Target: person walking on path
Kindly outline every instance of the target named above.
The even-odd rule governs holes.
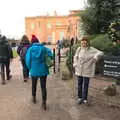
[[[4,77],[3,78],[2,84],[5,84],[5,72],[6,74],[7,81],[8,79],[9,81],[12,77],[12,75],[10,75],[10,62],[13,58],[13,54],[12,49],[9,44],[6,37],[5,36],[1,36],[0,39],[0,63],[1,69],[0,67],[1,71],[1,74],[2,72]],[[5,66],[6,67],[6,73],[5,71]]]
[[[29,78],[29,70],[26,65],[25,60],[25,56],[27,51],[30,46],[30,42],[27,36],[25,35],[23,35],[21,40],[20,44],[17,49],[17,52],[20,57],[21,62],[23,69],[23,74],[24,82],[28,82],[27,81]]]
[[[102,55],[103,57],[103,52],[95,48],[90,46],[90,41],[88,37],[86,36],[84,36],[81,40],[81,46],[77,48],[76,52],[74,56],[74,60],[73,67],[75,67],[75,75],[77,76],[78,80],[78,103],[81,104],[81,103],[88,104],[87,98],[88,94],[89,80],[92,76],[93,78],[95,74],[95,67],[96,63],[101,57]]]
[[[53,54],[51,50],[43,45],[44,44],[39,43],[39,42],[38,38],[34,35],[32,35],[31,43],[32,43],[31,47],[28,50],[26,56],[26,62],[28,69],[29,67],[31,77],[32,79],[32,99],[35,104],[36,102],[36,93],[37,81],[39,77],[40,79],[41,88],[42,94],[42,105],[43,109],[47,110],[46,109],[46,105],[47,95],[46,85],[47,77],[49,73],[49,68],[46,66],[45,61],[45,54],[49,54],[47,55],[52,58],[53,56]]]

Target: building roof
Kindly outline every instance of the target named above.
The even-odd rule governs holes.
[[[70,16],[74,16],[75,15],[81,11],[83,10],[70,10],[70,14],[66,15],[56,15],[58,14],[54,15],[47,15],[37,16],[29,17],[25,17],[25,19],[29,19],[42,18],[66,18]]]

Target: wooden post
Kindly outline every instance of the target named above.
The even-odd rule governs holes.
[[[61,54],[60,51],[60,47],[58,50],[58,61],[60,65],[60,63]]]
[[[58,48],[58,73],[60,70],[60,61],[61,57],[60,48]]]
[[[73,76],[73,50],[74,38],[71,39],[70,48],[70,58],[71,56],[70,61],[70,65],[71,63],[70,67],[71,71],[70,69],[71,73],[71,76]]]
[[[56,72],[55,69],[55,48],[53,48],[53,55],[54,59],[53,57],[54,64],[53,68],[54,74]]]

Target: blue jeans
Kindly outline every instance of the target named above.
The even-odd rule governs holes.
[[[87,100],[88,93],[89,81],[89,77],[78,76],[78,98],[82,98],[83,100]]]

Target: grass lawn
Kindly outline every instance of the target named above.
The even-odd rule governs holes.
[[[14,48],[13,50],[13,56],[14,58],[18,56],[17,52]]]

